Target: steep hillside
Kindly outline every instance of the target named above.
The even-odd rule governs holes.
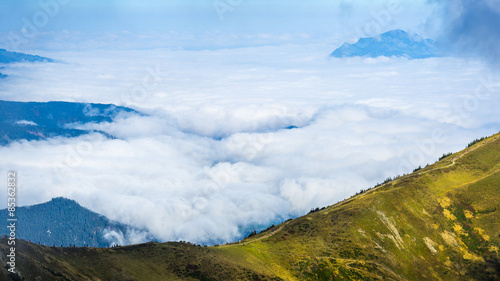
[[[284,223],[243,241],[227,245],[212,247],[201,247],[185,243],[153,243],[108,249],[76,248],[52,248],[19,241],[17,245],[17,269],[26,280],[68,280],[343,280],[500,280],[500,134],[496,134],[415,173],[401,177],[349,199],[324,209]],[[1,243],[2,259],[8,254],[5,238]],[[7,271],[3,268],[0,275],[7,276]]]

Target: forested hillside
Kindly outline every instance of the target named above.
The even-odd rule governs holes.
[[[67,137],[76,137],[91,132],[86,130],[68,128],[66,124],[79,123],[92,123],[110,122],[120,113],[138,113],[132,109],[108,104],[93,104],[62,102],[24,102],[0,101],[0,145],[4,145],[17,140],[40,140],[58,136]],[[112,137],[103,132],[99,132],[109,137]]]
[[[51,246],[65,246],[63,247],[76,246],[107,247],[118,242],[112,235],[107,240],[104,235],[113,232],[125,235],[130,230],[127,226],[111,221],[105,217],[80,206],[76,201],[63,198],[54,198],[50,202],[26,207],[17,207],[16,214],[18,219],[16,233],[18,239],[30,240],[34,243]],[[8,211],[4,209],[0,211],[7,222]],[[2,232],[7,235],[7,227]]]

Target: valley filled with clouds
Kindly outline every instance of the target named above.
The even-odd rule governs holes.
[[[227,13],[223,22],[210,5],[211,28],[223,30],[215,32],[183,31],[150,33],[115,29],[96,34],[86,32],[98,28],[87,25],[80,27],[66,17],[64,5],[52,21],[67,21],[68,26],[60,25],[63,30],[42,30],[22,50],[54,59],[54,63],[15,63],[1,70],[10,76],[0,82],[0,99],[12,101],[64,101],[94,103],[109,103],[133,108],[142,114],[126,113],[107,123],[69,124],[68,128],[102,131],[116,138],[111,138],[95,133],[73,138],[56,137],[40,141],[19,141],[0,147],[0,169],[19,171],[19,203],[24,206],[39,203],[61,196],[73,199],[86,207],[111,219],[143,229],[161,241],[182,240],[205,244],[236,241],[251,231],[307,213],[310,209],[333,204],[385,180],[435,161],[443,154],[463,149],[471,140],[498,132],[500,122],[499,109],[500,75],[494,69],[496,54],[484,52],[490,45],[483,45],[479,56],[463,56],[457,51],[453,56],[415,60],[392,57],[335,59],[328,55],[344,41],[356,38],[355,27],[364,27],[387,10],[387,2],[368,7],[356,1],[343,1],[335,22],[343,23],[325,35],[320,31],[301,30],[296,22],[289,34],[276,26],[263,33],[267,25],[237,28],[236,16],[242,14],[248,20],[256,8],[246,1]],[[402,27],[437,36],[442,30],[433,26],[440,24],[459,33],[457,25],[446,25],[431,17],[445,12],[437,9],[427,12],[426,5],[445,5],[437,0],[418,4],[407,4],[383,24],[377,23],[380,31],[394,27]],[[452,9],[440,20],[458,23],[462,14]],[[466,31],[461,33],[461,45],[466,46],[475,38]],[[411,12],[414,5],[426,14],[424,19]],[[145,236],[138,232],[138,237],[129,237],[129,243],[138,243]],[[6,194],[1,193],[0,202],[7,202]],[[319,11],[319,21],[329,19]],[[9,33],[0,33],[3,38],[9,38]]]
[[[161,240],[185,240],[203,243],[238,240],[244,232],[306,213],[312,208],[333,204],[386,179],[436,161],[443,153],[459,150],[476,137],[495,133],[498,127],[498,80],[482,62],[451,58],[409,60],[402,58],[368,58],[334,59],[314,46],[289,46],[190,51],[161,49],[144,51],[55,53],[49,55],[62,63],[19,64],[12,67],[0,93],[4,99],[31,101],[63,100],[68,101],[110,103],[132,107],[144,114],[124,114],[111,123],[70,124],[71,128],[94,129],[108,133],[117,139],[109,139],[97,133],[76,138],[58,138],[41,141],[21,141],[1,148],[2,168],[20,170],[21,200],[23,204],[41,203],[57,196],[72,198],[89,208],[112,219],[146,229]]]

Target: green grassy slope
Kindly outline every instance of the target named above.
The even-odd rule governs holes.
[[[52,248],[18,241],[18,265],[21,275],[28,280],[35,280],[38,275],[44,280],[340,280],[500,280],[500,134],[497,134],[465,150],[454,154],[417,172],[397,179],[320,211],[289,221],[270,230],[237,243],[215,247],[199,247],[183,243],[154,243],[109,249],[71,248]],[[4,260],[7,253],[6,240],[2,239],[0,248]]]

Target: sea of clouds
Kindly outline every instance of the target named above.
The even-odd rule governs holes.
[[[43,52],[42,55],[56,59],[58,63],[16,64],[8,67],[9,79],[1,81],[0,98],[4,100],[29,101],[66,101],[110,103],[132,107],[145,115],[122,115],[112,123],[94,124],[72,124],[71,127],[101,130],[118,138],[109,139],[97,133],[69,139],[57,138],[41,141],[22,141],[0,148],[0,169],[19,171],[18,200],[23,206],[44,202],[58,196],[68,197],[111,219],[145,229],[161,241],[180,240],[211,244],[238,240],[249,231],[307,213],[312,208],[330,205],[384,180],[436,161],[443,153],[459,151],[471,140],[499,132],[500,77],[482,62],[451,57],[416,60],[397,58],[363,59],[335,59],[327,57],[334,45],[286,45],[210,50],[154,49],[146,50]],[[127,242],[140,242],[142,236],[126,238]],[[1,193],[0,202],[7,202],[5,193]]]

